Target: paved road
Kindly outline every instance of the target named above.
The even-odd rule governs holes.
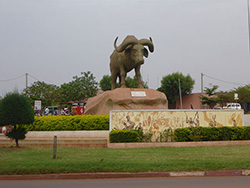
[[[235,177],[198,177],[166,178],[156,178],[124,179],[120,179],[90,180],[17,180],[4,180],[0,181],[0,188],[57,188],[55,187],[62,188],[167,188],[165,187],[174,188],[250,188],[250,176],[237,176]]]

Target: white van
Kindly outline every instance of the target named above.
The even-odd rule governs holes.
[[[241,105],[238,103],[228,103],[227,106],[223,107],[223,109],[230,109],[237,110],[241,110]]]

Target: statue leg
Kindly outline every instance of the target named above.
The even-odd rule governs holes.
[[[122,70],[120,74],[121,80],[121,88],[126,88],[126,81],[125,80],[126,74],[125,70]]]
[[[135,73],[137,80],[137,87],[140,88],[144,88],[142,82],[140,70],[140,66],[137,66],[135,69]]]
[[[116,87],[116,81],[117,77],[115,73],[113,71],[111,74],[111,90],[115,89]]]

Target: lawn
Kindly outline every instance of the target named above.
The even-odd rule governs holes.
[[[250,146],[225,146],[223,147],[196,147],[174,148],[147,148],[125,149],[111,149],[107,148],[103,149],[67,148],[58,148],[57,153],[57,159],[53,159],[53,148],[48,148],[23,147],[19,149],[12,147],[0,147],[0,174],[36,174],[59,173],[95,172],[140,172],[187,171],[225,170],[240,169],[250,169]]]

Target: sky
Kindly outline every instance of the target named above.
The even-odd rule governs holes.
[[[227,91],[250,83],[250,69],[248,11],[247,0],[0,0],[0,93],[2,97],[7,93],[16,90],[20,92],[26,87],[26,73],[28,73],[28,87],[37,80],[58,86],[73,80],[73,75],[81,76],[81,72],[90,71],[95,77],[98,83],[104,75],[110,75],[109,64],[111,55],[114,49],[114,40],[118,36],[118,46],[127,35],[135,35],[138,39],[152,37],[155,51],[149,55],[141,69],[143,80],[148,83],[149,88],[156,89],[161,86],[161,79],[165,76],[176,72],[180,72],[185,75],[190,75],[195,81],[193,93],[201,92],[201,73],[204,73],[203,82],[204,87],[209,87],[209,84],[218,85],[220,90]],[[134,77],[134,70],[127,75]]]

